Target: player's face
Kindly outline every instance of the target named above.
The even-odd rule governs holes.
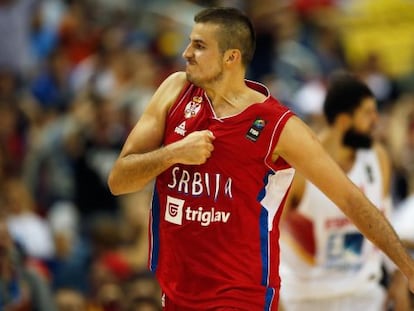
[[[374,130],[378,120],[378,114],[376,102],[374,98],[365,98],[362,102],[360,106],[354,111],[350,127],[346,133],[345,132],[344,143],[347,145],[356,148],[369,148],[372,143]]]
[[[196,23],[192,31],[190,37],[190,42],[184,51],[183,56],[187,62],[186,65],[186,72],[188,80],[198,86],[203,87],[212,84],[221,80],[223,73],[223,54],[219,49],[217,37],[218,26],[211,24],[206,24]]]
[[[355,129],[359,132],[364,133],[368,135],[372,135],[378,120],[378,114],[376,102],[374,98],[365,98],[362,102],[360,106],[356,109],[353,115],[353,125]]]

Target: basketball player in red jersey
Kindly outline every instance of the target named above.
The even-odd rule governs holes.
[[[238,10],[231,8],[210,8],[197,13],[189,44],[182,55],[187,61],[186,72],[174,73],[163,82],[153,96],[144,113],[130,134],[109,176],[108,183],[113,194],[118,195],[138,191],[156,177],[151,211],[149,267],[156,275],[164,294],[164,310],[243,310],[247,311],[266,310],[277,310],[280,282],[278,271],[279,248],[278,243],[279,233],[278,224],[282,209],[295,169],[321,189],[357,226],[364,235],[371,240],[388,255],[408,278],[414,290],[414,264],[390,225],[378,210],[346,176],[335,162],[328,155],[310,129],[298,118],[271,96],[264,85],[245,80],[246,69],[253,55],[255,44],[254,30],[249,19]]]

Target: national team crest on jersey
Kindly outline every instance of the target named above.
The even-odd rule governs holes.
[[[257,118],[256,119],[246,134],[246,138],[247,138],[254,142],[259,138],[261,132],[264,128],[266,124],[266,123],[263,119]]]
[[[202,97],[200,96],[194,96],[192,100],[186,106],[184,110],[184,115],[186,119],[193,117],[197,114],[201,107]]]

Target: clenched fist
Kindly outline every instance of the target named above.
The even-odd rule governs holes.
[[[176,162],[189,165],[199,165],[205,163],[210,156],[214,149],[213,142],[215,138],[212,132],[208,130],[204,130],[200,131],[196,131],[191,133],[187,136],[180,140],[168,146],[170,150],[174,153],[174,157],[176,158]]]

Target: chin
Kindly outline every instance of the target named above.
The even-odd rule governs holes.
[[[187,71],[186,73],[186,77],[187,81],[188,81],[193,84],[197,86],[197,87],[201,87],[200,83],[197,82],[197,79],[193,79],[195,78],[190,74]]]
[[[187,79],[191,79],[192,76],[192,72],[187,66],[185,71]]]
[[[191,73],[190,75],[187,71],[186,73],[186,77],[187,81],[191,82],[192,83],[193,83],[193,79],[191,75]]]

